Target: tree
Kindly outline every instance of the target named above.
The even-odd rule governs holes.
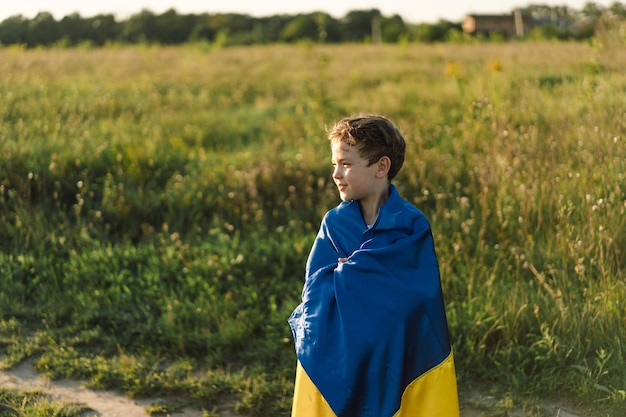
[[[0,44],[6,45],[17,44],[23,44],[27,43],[27,38],[29,21],[21,15],[15,15],[6,19],[0,23]]]
[[[582,10],[582,14],[587,17],[596,18],[596,19],[600,17],[603,13],[604,9],[600,6],[599,7],[596,3],[591,2],[587,3],[586,3]]]
[[[216,33],[225,38],[225,45],[246,45],[253,44],[258,36],[254,34],[256,28],[258,31],[257,20],[247,15],[230,13],[232,14],[218,15],[214,15],[210,25],[216,30]]]
[[[173,7],[162,14],[155,17],[154,24],[156,29],[150,40],[154,40],[162,44],[179,44],[185,42],[190,38],[191,32],[195,24],[195,16],[191,15],[179,15]]]
[[[343,22],[345,33],[345,41],[361,42],[368,39],[371,39],[372,33],[372,23],[375,18],[381,18],[381,12],[377,9],[373,9],[369,10],[360,10],[350,11],[343,20]]]
[[[318,12],[315,16],[315,19],[318,26],[317,30],[318,30],[320,42],[340,42],[342,38],[341,26],[339,22],[327,13]]]
[[[401,36],[407,32],[407,27],[403,20],[401,16],[395,15],[390,18],[383,18],[381,23],[382,29],[382,38],[383,42],[394,43],[398,42]]]
[[[291,21],[292,17],[287,15],[275,15],[268,17],[259,19],[259,24],[261,25],[262,41],[264,43],[279,42],[281,34],[286,25]]]
[[[315,19],[315,14],[308,14],[304,15],[298,15],[287,24],[283,29],[280,35],[280,40],[287,42],[293,42],[303,40],[318,41],[319,39],[318,25]]]
[[[322,12],[316,12],[309,14],[299,15],[294,18],[289,20],[284,26],[279,35],[279,41],[292,42],[303,40],[307,40],[315,42],[337,42],[341,40],[341,32],[339,24],[332,16]]]
[[[144,8],[140,13],[130,16],[128,20],[125,22],[123,35],[126,40],[132,43],[136,43],[149,42],[155,39],[157,30],[155,22],[156,22],[156,16],[150,11]]]
[[[435,24],[421,24],[416,26],[413,35],[414,40],[421,42],[426,42],[428,43],[445,41],[447,38],[450,31],[454,29],[456,30],[460,30],[459,26],[445,20],[441,20]]]
[[[59,23],[58,26],[63,38],[67,40],[70,45],[75,45],[90,38],[89,37],[89,33],[88,21],[84,19],[77,13],[73,13],[73,14],[63,17]]]
[[[107,42],[120,40],[123,32],[123,25],[115,20],[114,16],[110,14],[100,14],[88,19],[87,18],[88,35],[87,39],[97,45],[103,45]]]
[[[46,46],[50,46],[60,40],[62,36],[59,26],[53,16],[48,12],[39,12],[33,20],[30,21],[28,27],[27,42],[28,46],[36,46],[41,45]]]
[[[215,38],[217,31],[211,24],[210,14],[203,14],[198,16],[191,30],[189,37],[189,41],[199,41],[203,40],[207,41],[211,41]]]
[[[626,19],[626,7],[622,4],[618,2],[614,2],[609,8],[608,10],[616,16],[620,18],[621,19]]]

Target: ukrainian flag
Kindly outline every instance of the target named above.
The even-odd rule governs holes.
[[[293,332],[298,360],[292,417],[459,417],[459,409],[453,355],[449,338],[437,261],[430,227],[426,218],[419,210],[398,195],[396,188],[391,184],[391,196],[380,211],[376,224],[369,229],[363,222],[358,201],[343,202],[325,216],[307,262],[306,276],[301,303],[288,319]],[[337,258],[348,258],[347,262],[339,262]]]

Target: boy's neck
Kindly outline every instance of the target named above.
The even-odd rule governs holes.
[[[364,199],[360,200],[360,207],[362,216],[364,220],[367,225],[373,225],[377,219],[379,211],[381,206],[383,206],[388,199],[390,195],[390,187],[386,186],[379,194],[371,197],[372,198]]]

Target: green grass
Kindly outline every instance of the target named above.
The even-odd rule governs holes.
[[[69,403],[64,403],[52,400],[44,394],[39,392],[13,392],[0,387],[0,416],[7,417],[75,417],[86,416],[89,410],[82,405]]]
[[[181,395],[209,410],[232,398],[239,412],[251,415],[289,415],[295,359],[287,318],[299,300],[306,257],[323,213],[338,202],[330,174],[326,128],[343,115],[363,110],[385,114],[397,123],[409,141],[407,161],[396,182],[402,194],[421,208],[431,220],[439,256],[460,386],[481,382],[500,387],[510,401],[520,404],[542,396],[565,395],[603,416],[616,416],[626,405],[626,289],[624,269],[626,262],[626,93],[624,41],[607,35],[592,45],[567,43],[404,45],[276,46],[206,50],[189,46],[175,48],[117,47],[94,50],[0,50],[0,347],[6,367],[32,357],[38,370],[52,377],[78,378],[97,388],[118,388],[134,396]]]

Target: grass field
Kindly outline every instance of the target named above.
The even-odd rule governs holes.
[[[592,43],[529,43],[406,45],[273,46],[220,49],[205,45],[56,50],[0,49],[0,298],[0,353],[7,368],[31,357],[44,375],[84,379],[92,387],[120,389],[133,396],[158,395],[184,396],[209,412],[226,398],[235,401],[239,413],[261,416],[289,415],[295,359],[287,317],[299,301],[306,257],[323,213],[339,202],[331,178],[326,128],[342,116],[363,110],[385,114],[398,124],[408,141],[407,161],[396,182],[401,194],[422,209],[431,221],[439,257],[460,387],[478,383],[509,396],[517,406],[545,396],[565,396],[603,416],[619,417],[626,406],[626,92],[624,39],[607,31]]]

